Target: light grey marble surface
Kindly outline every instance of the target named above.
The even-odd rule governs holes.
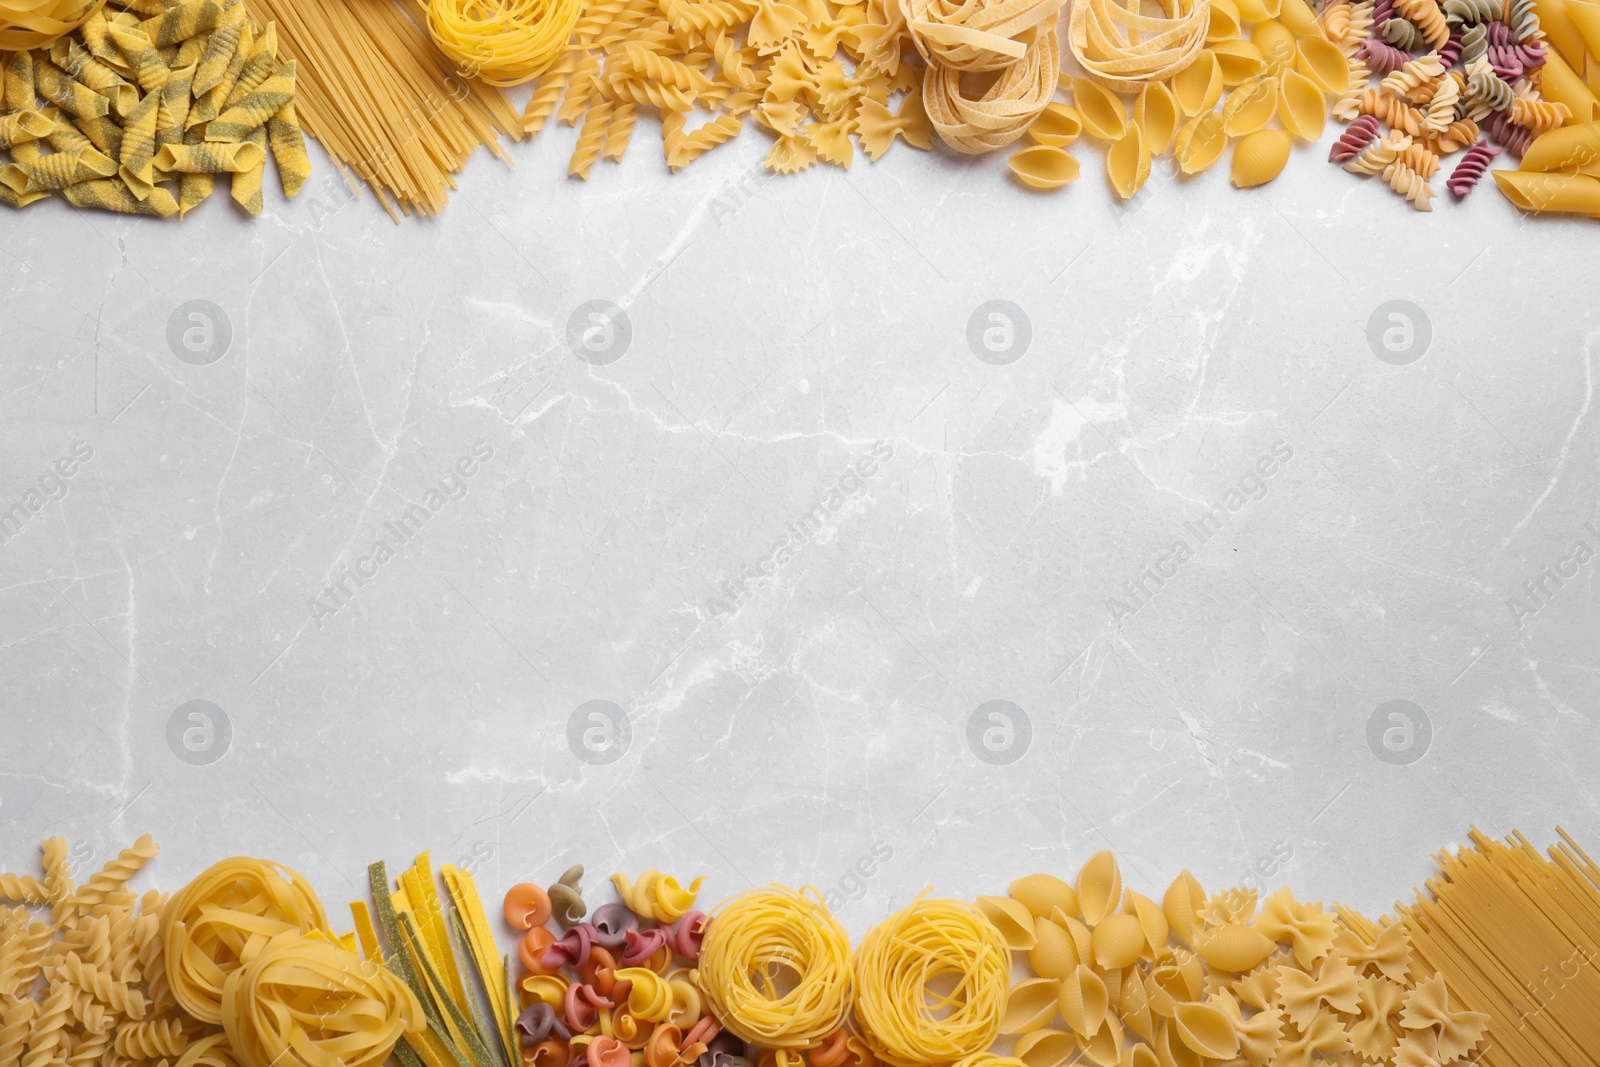
[[[1082,183],[1047,199],[1005,182],[1004,164],[895,150],[880,164],[764,180],[754,133],[669,178],[651,152],[653,129],[585,186],[562,178],[570,131],[515,151],[516,170],[480,156],[442,219],[393,226],[368,197],[344,204],[322,155],[309,197],[248,224],[216,202],[179,227],[40,206],[1,218],[0,508],[24,507],[0,548],[0,865],[26,868],[41,835],[67,833],[91,866],[147,829],[166,847],[153,876],[168,887],[235,851],[298,865],[336,902],[356,893],[367,861],[432,849],[498,888],[581,861],[597,873],[654,866],[709,875],[708,900],[771,879],[830,887],[856,933],[925,886],[967,897],[1039,868],[1070,873],[1096,848],[1116,848],[1135,887],[1157,891],[1185,865],[1210,885],[1242,879],[1259,860],[1308,895],[1382,910],[1429,874],[1429,855],[1477,826],[1547,840],[1556,822],[1600,845],[1597,565],[1573,547],[1599,548],[1600,492],[1593,224],[1521,219],[1491,188],[1425,216],[1303,151],[1265,191],[1237,193],[1220,172],[1113,207],[1088,148]],[[574,354],[567,323],[590,300],[622,306],[610,352]],[[1535,602],[1522,589],[1549,566],[1573,575]],[[627,732],[609,731],[590,700],[621,708]],[[604,347],[603,320],[578,345]]]

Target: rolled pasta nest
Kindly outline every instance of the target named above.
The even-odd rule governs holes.
[[[24,50],[42,47],[77,29],[92,15],[104,6],[104,0],[0,0],[0,51]]]
[[[967,154],[980,154],[1001,148],[1019,139],[1052,99],[1057,84],[1060,52],[1057,34],[1052,27],[1038,37],[1021,58],[1001,71],[980,97],[967,96],[962,83],[963,69],[930,61],[923,78],[923,103],[930,120],[942,139],[953,148]]]
[[[581,0],[430,0],[427,7],[427,26],[434,41],[445,54],[458,63],[462,74],[498,87],[516,85],[543,74],[566,47],[582,8]]]
[[[1142,15],[1139,0],[1075,0],[1069,20],[1069,46],[1074,57],[1091,78],[1111,88],[1126,92],[1137,91],[1144,83],[1167,80],[1189,67],[1204,46],[1211,6],[1202,0],[1161,0],[1162,16]]]
[[[698,979],[711,1013],[739,1038],[771,1050],[799,1050],[816,1048],[843,1023],[850,1009],[852,988],[850,940],[846,932],[822,902],[821,895],[811,886],[797,891],[778,884],[745,892],[722,904],[708,921],[698,963]]]
[[[855,970],[857,992],[856,1015],[864,1039],[876,1057],[896,1067],[955,1062],[984,1052],[996,1040],[1009,993],[1011,955],[1001,931],[971,903],[945,899],[925,899],[926,890],[916,901],[868,932],[857,955]]]

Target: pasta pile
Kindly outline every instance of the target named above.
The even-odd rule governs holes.
[[[499,137],[521,138],[516,112],[499,90],[475,78],[458,78],[422,27],[428,21],[420,0],[408,0],[405,9],[392,0],[243,0],[259,19],[275,22],[285,53],[300,60],[298,111],[307,131],[340,163],[371,187],[392,219],[416,211],[432,217],[443,209],[456,174],[478,148],[484,146],[509,163]]]
[[[251,22],[240,0],[115,0],[109,13],[96,9],[71,36],[58,37],[48,46],[3,55],[3,103],[0,107],[0,149],[9,150],[10,163],[0,169],[0,201],[18,209],[57,193],[74,206],[159,217],[184,216],[211,195],[216,174],[228,175],[233,200],[253,217],[263,211],[263,181],[269,148],[286,197],[296,196],[311,171],[296,109],[296,63],[279,58],[276,30]]]
[[[864,1040],[877,1058],[895,1067],[952,1062],[983,1053],[997,1038],[1007,998],[1011,967],[1010,949],[998,928],[973,905],[960,901],[919,898],[866,935],[856,962],[857,1017]]]
[[[1600,1001],[1600,891],[1600,867],[1563,831],[1563,843],[1551,848],[1546,859],[1520,833],[1503,845],[1474,830],[1474,848],[1437,856],[1441,870],[1411,908],[1400,908],[1400,917],[1411,934],[1420,962],[1448,977],[1451,992],[1465,1005],[1487,1014],[1491,1037],[1478,1061],[1486,1067],[1556,1064],[1584,1067],[1600,1064],[1600,1019],[1594,1008]]]
[[[580,11],[580,0],[442,0],[430,0],[427,9],[427,24],[432,37],[444,53],[457,61],[464,77],[478,77],[491,86],[517,85],[541,74],[562,51],[574,27]]]
[[[182,1055],[188,1045],[192,1023],[176,1005],[166,977],[158,925],[164,896],[153,890],[140,895],[127,888],[128,880],[156,855],[157,847],[146,834],[80,885],[73,882],[66,839],[54,836],[42,843],[44,876],[0,874],[0,901],[13,901],[15,906],[0,905],[0,1066],[60,1064],[84,1067]],[[184,1064],[228,1067],[197,1055]]]
[[[706,993],[707,1008],[738,1037],[766,1048],[804,1050],[818,1047],[845,1022],[851,999],[851,953],[848,935],[822,904],[820,895],[775,886],[748,892],[720,906],[709,924],[700,953],[698,977]]]
[[[1348,90],[1347,65],[1306,0],[1215,0],[1190,8],[1169,0],[1165,20],[1118,8],[1107,0],[1077,0],[1073,15],[1074,50],[1089,76],[1062,80],[1071,87],[1072,105],[1052,103],[1028,132],[1034,145],[1013,155],[1009,167],[1022,183],[1040,189],[1059,188],[1077,177],[1080,169],[1066,149],[1083,133],[1106,146],[1106,172],[1113,190],[1122,200],[1132,198],[1149,180],[1153,158],[1171,153],[1177,174],[1194,175],[1213,166],[1232,143],[1231,182],[1242,189],[1263,185],[1281,174],[1295,142],[1314,142],[1323,135],[1330,97]],[[1127,39],[1110,32],[1120,25]],[[1134,92],[1131,110],[1123,96]],[[1090,20],[1080,35],[1079,20]]]
[[[0,50],[26,50],[48,45],[57,38],[75,30],[90,16],[102,8],[106,0],[48,0],[44,4],[25,0],[0,0]]]
[[[516,985],[515,1031],[523,1062],[535,1067],[624,1067],[641,1062],[647,1067],[675,1067],[700,1061],[720,1067],[751,1067],[739,1030],[751,1027],[772,1039],[776,1062],[784,1067],[805,1067],[798,1048],[817,1048],[813,1024],[826,1023],[834,1051],[842,1048],[839,1025],[848,1002],[848,940],[820,905],[783,890],[758,890],[725,904],[718,914],[732,917],[720,942],[710,942],[707,915],[692,908],[701,879],[686,887],[658,871],[648,870],[635,881],[620,873],[612,876],[621,900],[598,906],[589,922],[576,921],[588,910],[557,909],[556,886],[574,886],[582,868],[575,868],[548,890],[524,882],[509,889],[502,908],[507,923],[523,934],[518,952],[524,974]],[[790,997],[753,989],[750,983],[779,977],[763,969],[769,965],[806,971]],[[846,963],[821,964],[842,950]],[[838,1055],[821,1067],[842,1067],[845,1057]],[[704,979],[707,967],[720,977],[714,986]],[[807,945],[814,938],[831,945],[827,951]],[[844,988],[826,986],[824,978],[842,979]],[[564,930],[558,937],[548,926],[553,920]]]
[[[146,835],[80,886],[71,877],[63,838],[44,841],[44,875],[0,874],[0,1000],[0,1067],[379,1067],[392,1056],[404,1067],[880,1067],[1324,1067],[1600,1067],[1600,867],[1567,835],[1543,856],[1520,834],[1501,844],[1474,830],[1470,847],[1437,856],[1440,873],[1393,915],[1375,921],[1352,909],[1239,886],[1209,893],[1185,870],[1157,901],[1128,887],[1111,852],[1091,855],[1072,882],[1041,872],[971,904],[922,896],[868,932],[856,953],[815,889],[750,889],[706,914],[694,909],[701,879],[686,886],[656,870],[611,877],[619,899],[589,909],[576,866],[547,887],[521,882],[505,894],[500,912],[520,939],[515,958],[501,954],[470,874],[442,866],[443,893],[425,852],[392,883],[382,861],[368,868],[372,900],[351,903],[355,932],[335,936],[311,887],[293,870],[241,856],[219,862],[171,898],[129,890],[128,881],[157,851]]]
[[[1333,146],[1329,158],[1355,174],[1375,176],[1418,210],[1431,211],[1435,190],[1431,182],[1447,156],[1466,149],[1444,184],[1457,197],[1466,196],[1501,151],[1524,156],[1533,137],[1567,123],[1573,112],[1567,103],[1542,98],[1540,90],[1550,60],[1533,0],[1378,0],[1331,0],[1323,13],[1324,25],[1347,59],[1352,88],[1335,103],[1334,116],[1351,125]],[[1587,96],[1586,115],[1595,99],[1575,76],[1571,79]],[[1573,99],[1557,77],[1563,95]]]
[[[536,136],[552,117],[581,129],[567,173],[587,179],[597,159],[621,160],[642,107],[660,113],[666,163],[675,171],[739,133],[749,118],[776,136],[764,165],[778,173],[796,173],[821,160],[847,169],[856,155],[853,134],[870,159],[880,159],[897,137],[923,150],[931,147],[932,132],[913,68],[902,62],[904,21],[898,0],[797,0],[798,7],[782,0],[591,0],[575,29],[569,51],[539,80],[524,113],[524,131]]]

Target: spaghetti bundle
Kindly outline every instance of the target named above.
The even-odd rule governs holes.
[[[814,1049],[841,1026],[849,1009],[852,990],[849,936],[824,905],[815,889],[794,890],[775,885],[743,893],[722,904],[708,921],[698,963],[697,980],[712,1015],[737,1037],[767,1049]]]
[[[475,76],[492,86],[508,86],[522,83],[543,73],[564,49],[577,22],[581,7],[581,0],[430,0],[427,10],[428,29],[441,50],[460,64],[463,76]]]
[[[0,0],[0,50],[22,50],[42,47],[75,30],[104,6],[104,0]]]
[[[1427,883],[1431,899],[1419,890],[1417,903],[1399,913],[1423,962],[1444,977],[1452,1002],[1489,1016],[1488,1040],[1476,1059],[1484,1067],[1595,1067],[1600,1064],[1600,967],[1600,867],[1559,827],[1563,842],[1543,856],[1519,833],[1503,844],[1473,830],[1474,848],[1436,857],[1442,872]]]
[[[875,1055],[895,1067],[907,1067],[956,1061],[985,1051],[997,1038],[1010,987],[1011,955],[1001,931],[971,903],[945,899],[924,899],[925,894],[868,933],[856,958],[857,1018],[864,1038]]]
[[[481,145],[510,162],[498,139],[502,133],[520,140],[520,118],[499,89],[453,74],[424,31],[393,0],[245,0],[258,21],[274,21],[285,53],[300,60],[297,111],[306,130],[335,158],[373,188],[386,211],[398,221],[398,213],[439,214],[455,184],[453,176]],[[421,21],[427,14],[417,0],[411,0],[410,9]]]

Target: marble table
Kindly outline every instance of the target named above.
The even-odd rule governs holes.
[[[1556,824],[1600,846],[1594,764],[1600,752],[1600,454],[1592,223],[1522,218],[1490,188],[1424,215],[1302,150],[1272,186],[1240,193],[1219,172],[1185,184],[1159,178],[1129,206],[1114,205],[1089,148],[1081,183],[1049,197],[1007,182],[1003,163],[895,149],[880,164],[765,178],[754,133],[669,177],[643,128],[629,157],[581,184],[563,177],[572,132],[561,128],[502,164],[480,153],[443,218],[394,225],[369,196],[349,198],[323,154],[307,194],[248,223],[219,200],[177,226],[42,206],[1,218],[0,543],[0,867],[31,870],[40,836],[64,832],[89,869],[147,829],[165,845],[151,878],[170,888],[218,857],[244,851],[298,866],[335,902],[359,893],[366,863],[431,850],[497,888],[582,861],[597,875],[652,866],[709,877],[708,900],[772,879],[822,886],[856,934],[926,886],[969,898],[1036,869],[1070,874],[1094,850],[1115,848],[1134,887],[1157,893],[1185,866],[1210,886],[1249,879],[1382,911],[1430,874],[1430,854],[1479,828],[1549,840]]]

